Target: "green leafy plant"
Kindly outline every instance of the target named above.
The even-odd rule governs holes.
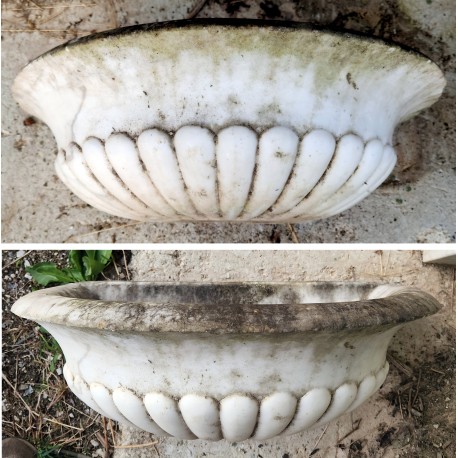
[[[95,280],[100,273],[110,264],[112,257],[112,250],[71,250],[69,253],[69,267],[60,269],[55,263],[49,262],[44,262],[38,263],[32,266],[26,267],[26,270],[39,285],[46,286],[51,283],[62,284]]]
[[[65,268],[58,268],[56,264],[52,262],[43,262],[30,266],[26,267],[26,270],[39,285],[46,286],[50,284],[63,284],[95,280],[98,276],[110,263],[112,259],[112,250],[69,250],[68,261],[69,266]],[[57,366],[57,363],[62,354],[60,347],[55,339],[41,326],[39,332],[41,343],[41,352],[52,356],[49,365],[50,372],[54,372]]]
[[[41,341],[40,350],[42,354],[46,354],[51,356],[49,367],[50,372],[54,372],[57,366],[57,363],[63,353],[58,343],[57,342],[46,329],[40,326],[39,331],[39,336]]]
[[[61,447],[62,446],[56,445],[52,445],[48,443],[37,444],[37,458],[50,458],[54,457],[59,456],[59,451]]]

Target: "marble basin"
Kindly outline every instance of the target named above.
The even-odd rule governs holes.
[[[263,440],[279,435],[290,435],[324,424],[356,408],[376,392],[383,383],[388,371],[386,355],[388,345],[395,332],[406,323],[434,313],[441,307],[436,300],[422,291],[404,287],[361,283],[207,283],[88,282],[57,287],[33,292],[18,300],[13,307],[14,314],[39,322],[57,339],[65,355],[64,375],[70,389],[90,407],[104,416],[158,435],[189,439],[242,441],[248,439]]]
[[[166,221],[231,221],[290,222],[320,219],[344,211],[366,197],[388,177],[397,160],[392,143],[394,127],[435,102],[440,96],[445,85],[443,74],[435,64],[420,54],[368,37],[315,29],[301,23],[214,20],[168,22],[130,27],[101,33],[71,41],[52,50],[28,64],[15,79],[13,95],[24,110],[44,121],[51,129],[57,142],[56,170],[62,181],[80,198],[104,212],[137,220]]]

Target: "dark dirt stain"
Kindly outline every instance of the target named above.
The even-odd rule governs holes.
[[[270,18],[280,17],[281,16],[281,12],[277,4],[270,0],[268,0],[264,2],[261,2],[260,6],[263,12],[265,17]]]
[[[393,440],[394,433],[396,432],[396,428],[392,427],[381,433],[377,439],[380,445],[380,447],[385,448],[391,444]]]
[[[279,229],[273,228],[270,236],[269,239],[271,243],[281,243],[281,230]]]
[[[311,24],[366,34],[396,43],[421,52],[440,66],[443,71],[455,74],[455,57],[448,43],[414,21],[402,8],[402,3],[395,0],[389,0],[382,2],[372,0],[365,2],[345,2],[314,0],[297,0],[295,8],[300,20]],[[454,126],[455,98],[452,94],[454,84],[448,84],[439,102],[429,108],[425,115],[420,114],[397,128],[393,143],[398,159],[398,163],[390,177],[382,186],[387,187],[398,187],[417,182],[425,174],[446,164],[454,166],[455,158],[455,127],[448,131],[445,124]]]
[[[350,72],[349,71],[346,75],[346,77],[348,84],[352,86],[354,90],[359,90],[358,86],[357,86],[355,81],[352,78],[352,76]]]
[[[37,119],[31,116],[30,116],[26,118],[25,118],[23,122],[23,125],[26,126],[30,126],[37,123]]]
[[[228,0],[226,4],[226,11],[228,14],[232,14],[240,11],[241,8],[250,9],[250,5],[244,1],[242,0]]]

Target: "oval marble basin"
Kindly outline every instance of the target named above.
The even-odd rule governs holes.
[[[424,56],[372,38],[313,29],[303,24],[282,22],[195,20],[137,26],[100,33],[69,42],[43,55],[26,66],[16,78],[12,91],[21,107],[49,125],[57,141],[56,171],[63,182],[84,201],[107,213],[138,220],[171,221],[252,221],[277,222],[313,220],[336,214],[354,205],[368,195],[388,177],[397,160],[391,139],[396,125],[434,103],[444,88],[445,80],[439,68]]]
[[[223,283],[217,284],[118,282],[88,282],[57,287],[34,292],[18,300],[13,307],[14,314],[39,322],[57,339],[65,355],[64,375],[71,390],[90,407],[105,416],[160,436],[173,436],[183,439],[196,439],[240,441],[251,438],[258,440],[297,433],[328,422],[356,408],[377,391],[387,376],[386,351],[392,336],[405,323],[435,313],[441,305],[429,295],[418,290],[396,286],[355,283]]]

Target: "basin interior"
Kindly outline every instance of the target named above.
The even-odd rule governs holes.
[[[92,299],[104,301],[130,302],[156,304],[191,304],[200,305],[271,304],[279,305],[286,304],[298,304],[354,302],[371,298],[383,297],[375,292],[380,288],[373,284],[361,283],[331,283],[327,282],[297,283],[216,283],[209,284],[183,283],[176,284],[172,283],[115,282],[111,283],[101,283],[85,284],[83,288],[76,288],[74,297],[85,299]]]

